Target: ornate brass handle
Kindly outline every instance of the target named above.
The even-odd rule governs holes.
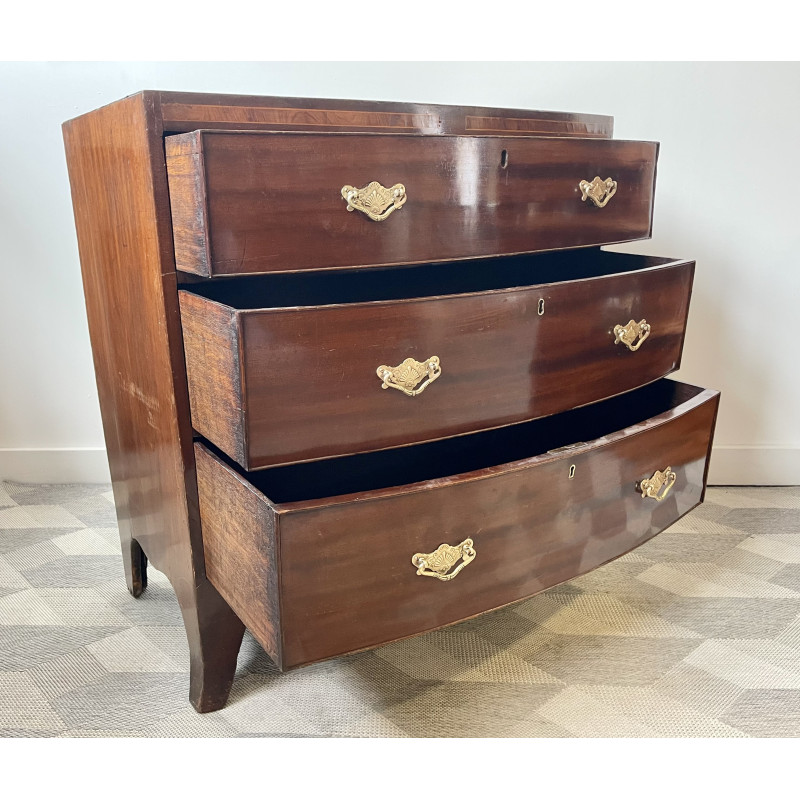
[[[590,182],[582,179],[579,184],[582,195],[582,201],[586,201],[587,197],[598,207],[603,209],[617,191],[617,182],[608,177],[604,182],[598,175]]]
[[[650,479],[643,479],[638,485],[637,490],[642,492],[642,498],[652,498],[659,502],[665,499],[676,481],[677,475],[668,465],[663,471],[657,470]]]
[[[382,381],[381,389],[394,388],[409,396],[415,396],[420,394],[433,382],[440,376],[442,371],[439,358],[436,356],[432,356],[423,363],[410,358],[405,359],[401,364],[395,367],[384,365],[379,366],[376,371],[378,376]]]
[[[400,208],[408,201],[404,184],[398,183],[388,189],[377,181],[373,181],[363,188],[359,189],[350,185],[343,186],[340,193],[347,203],[347,212],[355,210],[361,211],[374,221],[383,221],[396,210]]]
[[[637,323],[632,318],[626,326],[616,325],[613,330],[615,337],[615,344],[622,342],[632,351],[636,351],[648,337],[651,331],[651,327],[644,318]]]
[[[457,576],[462,569],[475,559],[476,553],[472,539],[468,538],[455,547],[445,543],[440,545],[433,553],[417,553],[411,558],[412,563],[417,569],[417,575],[427,576],[437,578],[442,581],[448,581]],[[451,568],[460,560],[462,559],[460,564],[450,572]]]

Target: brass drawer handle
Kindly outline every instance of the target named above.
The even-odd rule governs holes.
[[[637,490],[642,492],[642,498],[652,498],[659,502],[665,499],[676,481],[677,475],[668,465],[663,471],[657,470],[650,479],[642,480],[638,485]]]
[[[585,201],[588,197],[597,207],[602,208],[609,202],[616,192],[617,188],[617,182],[608,177],[604,182],[598,175],[591,182],[584,180],[580,181],[579,185],[582,195],[581,200]]]
[[[448,581],[457,576],[462,569],[474,560],[476,553],[472,539],[468,538],[456,546],[441,544],[433,553],[417,553],[411,558],[412,563],[417,569],[417,575],[433,577],[443,581]],[[460,564],[450,572],[451,568],[460,560],[462,559]]]
[[[379,366],[376,371],[378,376],[382,381],[381,389],[394,388],[409,396],[416,396],[420,394],[433,382],[440,376],[442,371],[439,358],[436,356],[432,356],[423,363],[410,358],[405,359],[401,364],[395,367],[384,365]]]
[[[644,318],[637,323],[632,318],[626,326],[616,325],[613,330],[615,337],[615,344],[622,342],[632,351],[636,351],[648,337],[651,331],[651,327]]]
[[[383,221],[396,210],[400,208],[408,201],[404,184],[398,183],[388,189],[376,181],[372,181],[366,187],[359,189],[350,185],[342,186],[341,195],[347,203],[347,211],[359,210],[375,221]]]

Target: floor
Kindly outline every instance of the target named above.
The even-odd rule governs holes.
[[[800,735],[800,488],[710,488],[706,504],[636,551],[596,571],[512,607],[436,633],[281,675],[247,634],[230,703],[222,712],[198,716],[188,704],[188,653],[177,603],[165,577],[151,568],[149,589],[136,601],[126,591],[119,552],[112,495],[108,486],[52,486],[0,483],[0,736],[137,737],[211,736],[483,737],[754,737]]]

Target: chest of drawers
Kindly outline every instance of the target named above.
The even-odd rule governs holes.
[[[144,591],[148,560],[169,577],[181,606],[191,652],[191,702],[202,712],[226,703],[244,628],[248,628],[283,670],[435,629],[519,600],[617,558],[670,525],[702,501],[719,394],[664,378],[679,366],[694,270],[693,262],[606,252],[600,246],[650,236],[658,145],[614,140],[609,117],[482,108],[142,92],[66,123],[64,129],[93,352],[129,591]]]

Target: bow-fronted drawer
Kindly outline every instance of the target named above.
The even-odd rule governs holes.
[[[280,667],[287,668],[378,645],[465,619],[529,596],[588,571],[623,554],[665,529],[701,501],[718,401],[718,393],[664,379],[624,395],[541,420],[427,444],[244,474],[199,443],[195,448],[206,572],[210,580]]]
[[[457,136],[268,132],[199,131],[167,137],[167,161],[177,269],[208,277],[315,269],[349,268],[440,261],[598,245],[647,238],[651,231],[657,143],[591,138]]]
[[[679,366],[694,266],[693,262],[603,252],[595,249],[478,262],[347,273],[268,276],[190,286],[179,292],[193,427],[244,467],[250,469],[423,442],[542,417],[628,391],[667,375]]]

